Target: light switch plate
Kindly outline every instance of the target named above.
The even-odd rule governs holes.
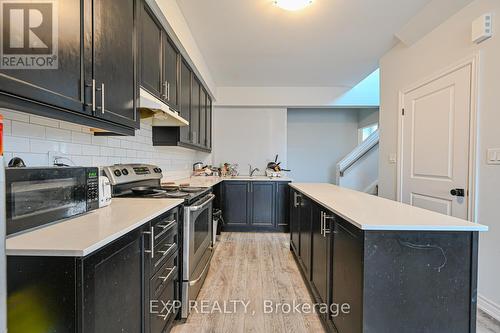
[[[397,162],[397,154],[395,153],[390,153],[389,156],[389,163],[392,164],[396,164]]]
[[[500,165],[500,148],[491,148],[487,150],[487,164],[494,165]]]

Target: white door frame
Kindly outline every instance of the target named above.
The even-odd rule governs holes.
[[[471,95],[469,137],[469,152],[468,188],[469,192],[467,213],[469,222],[475,222],[476,218],[476,167],[477,135],[477,120],[478,98],[479,55],[479,53],[475,53],[472,57],[467,58],[448,67],[411,85],[407,88],[399,91],[398,124],[397,180],[397,201],[402,202],[402,166],[403,147],[402,143],[403,133],[403,118],[401,110],[404,108],[404,96],[411,91],[416,89],[466,66],[471,65]]]

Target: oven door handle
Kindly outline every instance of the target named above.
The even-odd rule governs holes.
[[[213,252],[212,250],[209,258],[205,266],[199,276],[195,280],[189,281],[189,286],[193,286],[197,284],[202,278],[203,277],[210,266],[211,260],[212,260]]]
[[[215,195],[213,194],[208,194],[209,198],[200,205],[194,206],[187,206],[186,208],[191,212],[200,210],[204,208],[211,202],[215,199]]]

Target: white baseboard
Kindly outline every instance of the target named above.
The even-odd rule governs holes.
[[[500,305],[497,304],[481,295],[478,295],[478,302],[477,304],[479,309],[480,309],[495,319],[499,321],[500,321]]]

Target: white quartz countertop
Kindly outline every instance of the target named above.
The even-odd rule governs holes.
[[[95,210],[83,215],[56,223],[45,227],[7,238],[6,243],[6,255],[51,256],[66,256],[83,257],[93,252],[184,202],[180,199],[113,198],[109,206]]]
[[[173,181],[164,181],[167,183],[184,184],[190,184],[190,186],[199,187],[212,187],[223,181],[280,181],[291,182],[292,180],[286,177],[276,177],[256,176],[252,177],[246,176],[224,177],[206,176],[194,176],[192,177],[186,178]]]
[[[457,218],[444,215],[398,202],[329,184],[315,183],[291,183],[290,186],[346,220],[360,229],[386,231],[396,230],[417,231],[487,231],[489,227]]]

